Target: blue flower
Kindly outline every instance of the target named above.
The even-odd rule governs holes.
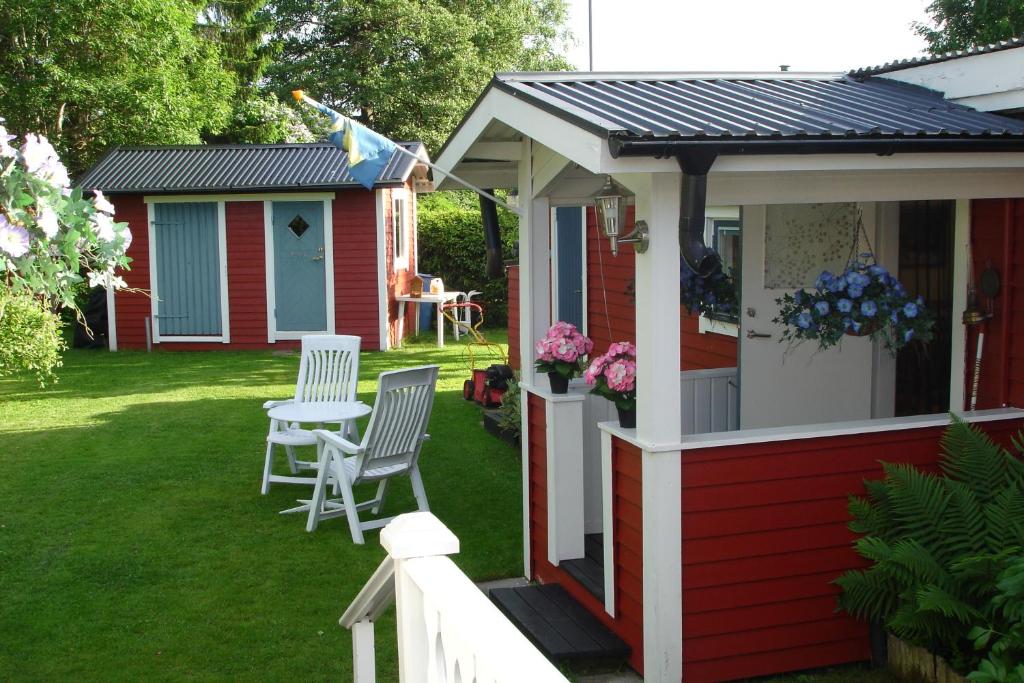
[[[891,314],[890,318],[893,324],[898,324],[899,321],[898,312],[894,310]]]
[[[918,305],[912,302],[908,302],[903,308],[904,315],[908,318],[915,318],[918,314]]]
[[[828,314],[830,310],[829,302],[825,301],[818,301],[814,306],[819,315],[824,316]]]
[[[852,310],[853,304],[851,300],[844,298],[840,298],[836,305],[838,310],[843,313],[847,313]]]
[[[862,273],[850,273],[847,277],[848,281],[853,285],[863,288],[869,285],[871,281],[869,277]]]
[[[912,339],[914,335],[914,330],[912,329],[908,329],[904,332],[904,336],[903,338],[905,343],[909,342]]]
[[[802,311],[797,317],[796,322],[797,326],[803,329],[808,329],[811,325],[813,321],[811,315],[809,311]]]
[[[804,290],[797,290],[793,295],[794,302],[801,305],[803,298],[804,294]]]
[[[834,276],[831,272],[826,270],[821,273],[818,277],[816,281],[815,286],[819,289],[825,288],[834,280]]]
[[[873,265],[868,268],[868,272],[873,276],[878,277],[881,279],[888,274],[887,270],[883,267],[878,265]]]
[[[862,326],[861,323],[851,319],[845,319],[845,325],[846,329],[852,329],[855,333],[859,333]]]
[[[863,294],[863,287],[855,284],[851,284],[847,289],[847,293],[850,297],[855,298],[860,298]]]
[[[870,318],[874,317],[877,313],[877,306],[874,301],[869,300],[862,302],[860,310],[863,316]]]
[[[846,277],[840,276],[830,281],[827,286],[828,291],[834,293],[841,292],[846,288],[847,282]]]

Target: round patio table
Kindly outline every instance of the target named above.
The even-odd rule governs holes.
[[[287,403],[273,407],[268,412],[268,416],[272,419],[288,423],[314,423],[318,424],[343,422],[368,415],[373,410],[370,406],[360,401],[346,402],[315,402]]]

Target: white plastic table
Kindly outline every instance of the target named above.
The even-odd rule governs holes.
[[[268,416],[272,419],[289,423],[315,423],[319,425],[326,423],[338,423],[365,416],[372,412],[372,407],[360,401],[350,402],[345,402],[323,402],[299,403],[291,402],[273,407],[268,412]]]
[[[410,295],[399,295],[394,298],[399,302],[398,319],[398,338],[396,346],[400,348],[404,331],[405,307],[407,302],[417,303],[416,315],[419,316],[419,305],[425,304],[436,304],[437,330],[437,346],[444,347],[444,331],[445,319],[442,312],[443,304],[454,300],[464,293],[457,291],[447,291],[442,293],[425,293],[418,297],[414,297]]]

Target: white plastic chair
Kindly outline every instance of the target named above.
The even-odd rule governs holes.
[[[266,401],[262,406],[266,410],[288,403],[302,403],[356,401],[361,337],[346,335],[304,335],[302,339],[301,358],[294,399]],[[271,474],[275,445],[284,446],[290,470],[293,476],[303,470],[317,470],[317,463],[297,460],[295,452],[296,446],[315,446],[317,441],[311,430],[303,429],[297,424],[270,419],[261,491],[266,496],[272,482],[314,485],[315,477],[284,477]],[[354,421],[348,421],[340,425],[340,431],[348,437],[358,439]]]
[[[456,320],[453,323],[453,332],[456,342],[465,329],[467,332],[472,326],[472,309],[469,307],[459,307],[454,309],[453,316]],[[475,297],[482,295],[482,292],[477,290],[471,290],[468,292],[462,293],[455,299],[455,303],[471,303]]]
[[[370,422],[362,439],[358,445],[336,433],[325,430],[313,430],[317,440],[319,461],[317,477],[312,500],[308,501],[307,532],[315,530],[320,520],[341,516],[347,516],[353,541],[357,544],[364,544],[363,531],[385,526],[393,517],[361,522],[357,512],[370,508],[374,515],[380,512],[389,481],[392,477],[408,474],[419,511],[430,511],[418,465],[421,446],[428,439],[427,428],[434,398],[439,365],[428,365],[404,370],[385,372],[379,376],[378,393]],[[359,483],[380,481],[374,499],[359,503],[355,502],[353,487]],[[341,500],[325,500],[326,488],[335,482],[341,490]]]

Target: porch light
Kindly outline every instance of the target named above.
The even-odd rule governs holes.
[[[618,255],[618,243],[633,243],[637,253],[643,253],[647,250],[648,242],[647,224],[643,221],[637,221],[632,232],[628,235],[620,237],[620,233],[626,222],[627,210],[634,198],[633,193],[616,181],[609,175],[600,189],[591,196],[595,208],[598,224],[610,242],[612,256]]]

